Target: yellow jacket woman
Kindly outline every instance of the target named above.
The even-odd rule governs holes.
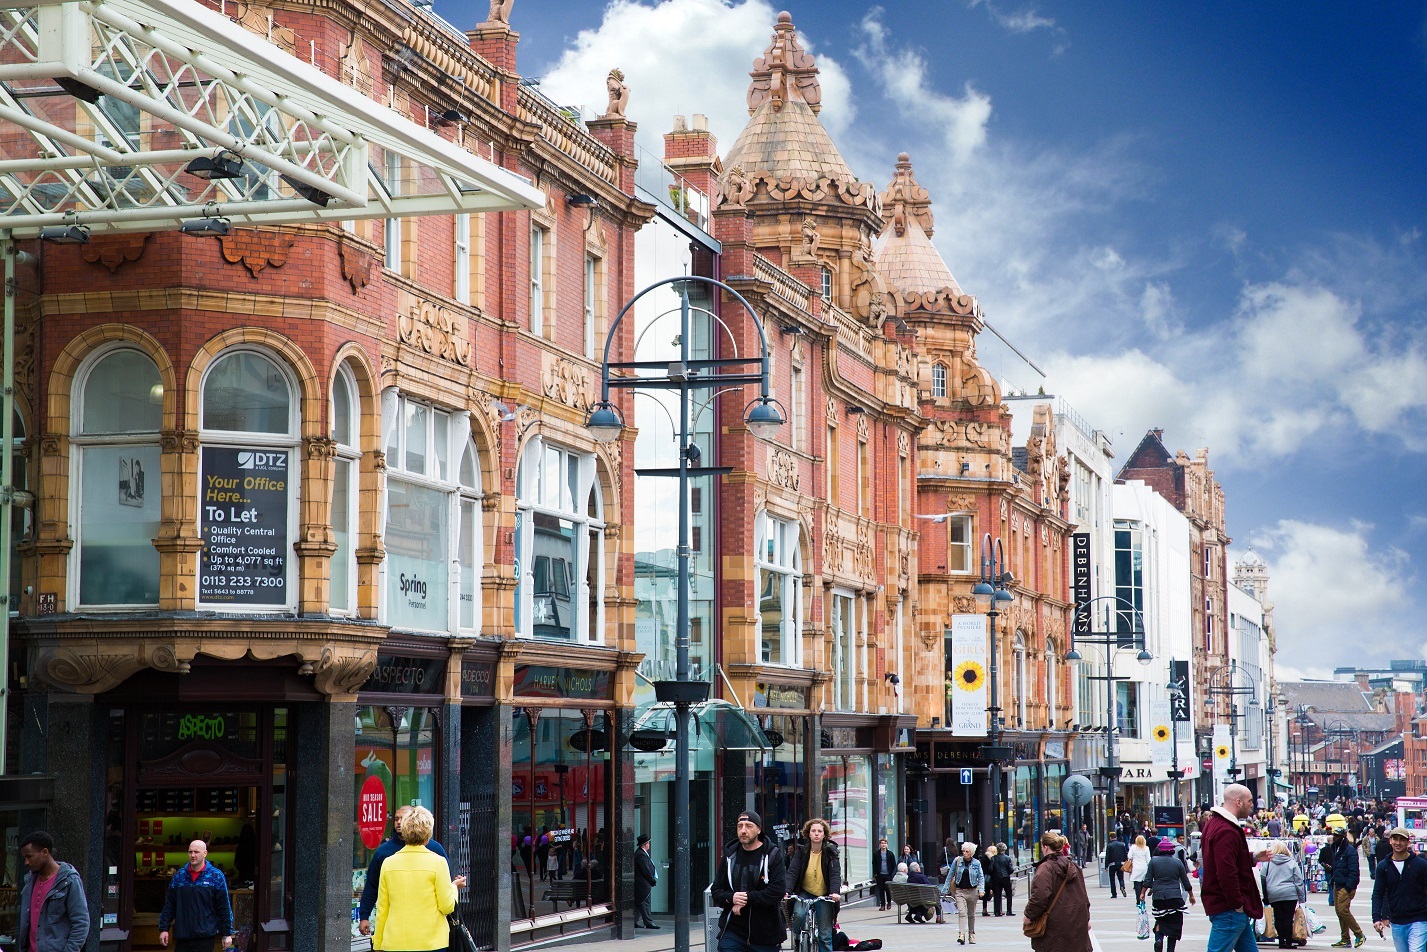
[[[451,879],[447,860],[426,848],[434,826],[434,819],[428,810],[418,807],[408,815],[402,825],[402,835],[407,845],[386,859],[382,867],[375,910],[376,925],[373,937],[373,948],[382,952],[445,952],[449,942],[449,929],[446,916],[454,910],[459,886],[464,885],[464,876]]]

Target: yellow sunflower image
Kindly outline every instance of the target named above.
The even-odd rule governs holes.
[[[1153,737],[1156,742],[1163,742],[1169,740],[1171,733],[1170,729],[1163,725],[1157,725],[1153,731]]]
[[[965,661],[956,668],[954,676],[954,681],[957,687],[965,691],[975,691],[981,688],[985,682],[985,672],[982,666],[976,661]]]
[[[1227,759],[1230,755],[1230,750],[1228,746],[1224,745],[1219,745],[1215,750],[1215,756],[1221,759]]]

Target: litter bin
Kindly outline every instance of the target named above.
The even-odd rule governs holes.
[[[719,916],[722,910],[712,903],[711,885],[704,890],[704,914],[705,952],[715,952],[717,945]]]
[[[1102,888],[1108,888],[1110,884],[1109,874],[1105,860],[1105,854],[1103,850],[1098,854],[1098,885]]]

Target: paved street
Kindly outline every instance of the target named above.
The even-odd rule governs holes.
[[[881,938],[885,949],[912,952],[946,952],[956,948],[956,916],[948,903],[945,925],[910,925],[894,921],[892,912],[879,912],[874,902],[859,903],[844,911],[840,921],[841,928],[853,939]],[[1094,868],[1086,870],[1091,900],[1091,923],[1104,952],[1139,950],[1152,952],[1152,940],[1137,941],[1135,909],[1132,900],[1122,897],[1111,900],[1108,889],[1097,887]],[[1020,910],[1024,895],[1024,882],[1017,880],[1016,917],[977,919],[977,949],[983,952],[1029,952],[1031,942],[1021,934]],[[620,952],[664,952],[673,948],[672,919],[657,917],[663,928],[657,933],[636,932],[637,938],[616,944]],[[1320,893],[1309,893],[1309,904],[1328,928],[1309,939],[1308,950],[1327,950],[1338,938],[1337,921],[1326,895]],[[1371,927],[1369,912],[1371,881],[1365,880],[1357,895],[1353,909],[1369,938],[1364,952],[1392,952],[1391,938],[1379,939]],[[1209,926],[1200,906],[1193,906],[1186,915],[1184,940],[1179,947],[1187,951],[1204,949]],[[694,923],[691,940],[695,949],[703,946],[702,924]],[[1262,943],[1260,949],[1277,949],[1276,943]]]

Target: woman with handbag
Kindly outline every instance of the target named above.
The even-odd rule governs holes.
[[[1262,875],[1264,899],[1271,906],[1279,948],[1291,948],[1297,945],[1306,945],[1306,931],[1304,940],[1295,939],[1294,924],[1298,904],[1307,900],[1306,883],[1302,869],[1283,841],[1273,843],[1270,859]]]
[[[448,949],[451,938],[451,927],[446,918],[455,908],[459,889],[466,885],[465,875],[451,878],[447,859],[426,848],[434,829],[434,817],[428,809],[418,806],[408,814],[402,824],[401,835],[407,845],[386,859],[382,869],[375,910],[377,920],[371,946],[380,952],[434,952]]]
[[[976,905],[985,896],[986,878],[980,861],[974,858],[977,844],[968,841],[962,844],[961,854],[952,860],[941,891],[953,898],[957,912],[959,932],[958,944],[976,943],[975,930]]]
[[[1143,904],[1146,885],[1146,878],[1151,855],[1144,836],[1138,834],[1129,849],[1127,862],[1131,865],[1128,870],[1135,895],[1136,904]]]
[[[1183,919],[1186,903],[1191,905],[1196,903],[1186,864],[1175,852],[1176,842],[1167,837],[1160,842],[1157,854],[1149,863],[1147,877],[1148,900],[1154,921],[1154,952],[1175,952],[1175,946],[1182,937]]]
[[[1090,906],[1083,873],[1063,850],[1065,839],[1054,831],[1047,831],[1041,836],[1042,855],[1047,857],[1037,864],[1024,910],[1023,933],[1030,938],[1033,952],[1091,952],[1090,921]]]

